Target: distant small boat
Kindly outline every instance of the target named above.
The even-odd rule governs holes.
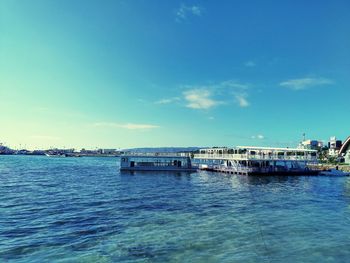
[[[62,158],[63,157],[67,157],[67,154],[61,153],[46,153],[44,154],[48,157],[54,157],[58,158],[58,157]]]

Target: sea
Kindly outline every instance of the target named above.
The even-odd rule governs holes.
[[[241,176],[201,171],[193,173],[129,173],[120,173],[119,168],[120,158],[83,157],[79,158],[52,158],[44,156],[0,156],[0,262],[245,262],[282,262],[286,263],[305,262],[350,262],[350,177],[304,176]]]

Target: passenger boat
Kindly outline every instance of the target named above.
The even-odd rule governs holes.
[[[236,174],[249,175],[269,175],[274,174],[295,175],[299,174],[316,175],[320,171],[309,169],[309,163],[314,165],[318,163],[317,150],[282,148],[263,147],[241,146],[233,148],[229,148],[225,147],[221,148],[212,148],[200,149],[198,154],[194,154],[194,162],[198,165],[200,169]]]
[[[197,168],[193,166],[191,161],[190,154],[186,153],[124,153],[120,159],[120,170],[123,171],[179,171],[192,172],[197,170]]]

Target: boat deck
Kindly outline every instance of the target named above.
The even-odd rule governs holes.
[[[320,171],[316,170],[312,170],[298,171],[299,170],[291,171],[292,170],[286,171],[271,171],[267,172],[263,171],[254,171],[240,170],[238,171],[233,169],[229,169],[222,167],[215,167],[211,168],[200,168],[200,170],[229,174],[236,175],[257,176],[270,176],[274,175],[293,176],[300,176],[298,175],[312,176],[319,175]]]
[[[179,153],[137,153],[133,154],[129,153],[125,154],[121,157],[120,170],[125,171],[181,171],[192,172],[197,170],[197,167],[193,166],[189,154]]]

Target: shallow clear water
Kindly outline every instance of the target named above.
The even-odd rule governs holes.
[[[19,156],[0,156],[0,262],[190,262],[350,262],[350,177],[248,177],[205,172],[189,174],[154,173],[120,174],[118,167],[119,158],[58,158]]]

